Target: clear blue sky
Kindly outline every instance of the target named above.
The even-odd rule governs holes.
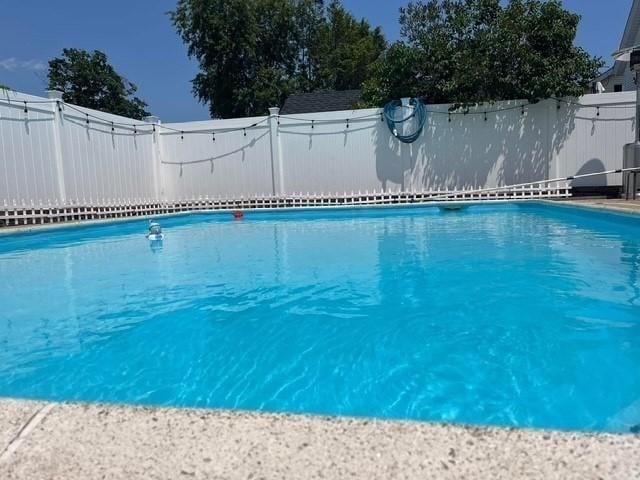
[[[139,86],[139,95],[149,103],[151,111],[166,121],[198,120],[208,118],[208,111],[192,97],[190,81],[197,72],[197,64],[187,59],[185,47],[177,36],[165,12],[175,7],[175,0],[111,0],[104,2],[89,0],[23,0],[2,3],[0,11],[4,20],[0,29],[0,84],[6,84],[16,90],[41,95],[45,88],[46,62],[60,53],[63,47],[71,47],[102,50],[107,54],[117,70]],[[565,7],[583,16],[577,42],[592,54],[602,56],[610,64],[610,55],[618,47],[632,0],[564,0]],[[343,0],[344,4],[359,17],[366,17],[373,25],[381,25],[388,37],[393,40],[399,36],[398,9],[409,0]]]

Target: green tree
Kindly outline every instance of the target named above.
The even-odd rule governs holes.
[[[419,55],[417,50],[402,42],[396,42],[389,47],[382,57],[372,64],[369,71],[369,79],[363,84],[363,98],[360,107],[375,106],[381,106],[391,99],[397,99],[405,97],[423,97],[419,80]]]
[[[48,88],[62,91],[64,101],[85,107],[137,119],[141,119],[149,114],[146,109],[147,104],[136,96],[137,86],[118,74],[109,63],[106,55],[99,51],[88,52],[83,49],[63,49],[62,57],[52,59],[49,63],[48,78],[49,82]]]
[[[321,0],[179,0],[175,11],[169,13],[179,34],[188,47],[188,54],[199,61],[200,71],[193,80],[193,92],[199,100],[208,105],[213,117],[245,116],[264,113],[268,107],[281,104],[288,94],[323,89],[342,89],[359,88],[366,77],[369,65],[385,50],[386,43],[380,30],[371,28],[365,21],[358,21],[335,0],[327,8]]]
[[[170,13],[173,22],[179,34],[188,47],[188,55],[197,59],[200,65],[200,71],[193,80],[193,92],[202,103],[209,103],[211,117],[246,116],[258,112],[263,113],[272,98],[282,98],[289,88],[289,79],[295,69],[296,62],[293,17],[293,4],[286,0],[180,0],[175,11]]]
[[[371,75],[364,88],[364,101],[370,105],[381,105],[390,99],[409,95],[425,97],[429,102],[465,105],[481,102],[523,98],[533,102],[553,96],[577,96],[582,94],[592,78],[596,76],[603,63],[601,59],[593,57],[574,43],[580,16],[564,10],[559,0],[512,0],[504,6],[499,0],[430,0],[413,2],[401,10],[400,17],[402,40],[391,47],[384,57],[372,66]]]
[[[368,71],[371,63],[375,62],[386,49],[386,40],[380,28],[373,29],[365,19],[358,21],[343,7],[339,1],[335,0],[327,7],[326,20],[318,27],[312,48],[314,53],[313,61],[316,65],[317,75],[315,88],[324,89],[346,90],[360,88],[363,82],[367,79]]]
[[[326,23],[324,0],[298,0],[296,4],[295,21],[295,38],[298,59],[294,89],[300,92],[310,92],[317,89],[319,84],[318,59],[321,49],[319,40]]]

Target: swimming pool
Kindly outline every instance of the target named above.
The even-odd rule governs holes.
[[[0,396],[361,416],[543,428],[627,432],[640,422],[640,219],[537,204],[476,206],[460,212],[443,212],[436,208],[373,209],[279,213],[250,213],[240,222],[228,214],[196,215],[161,219],[166,237],[160,249],[145,238],[147,222],[139,221],[0,237]]]

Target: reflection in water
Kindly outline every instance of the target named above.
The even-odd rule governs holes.
[[[628,285],[633,293],[628,302],[635,305],[639,305],[640,291],[640,282],[638,276],[640,261],[640,245],[636,242],[631,242],[625,239],[622,243],[621,251],[624,257],[624,261],[629,267]]]
[[[640,329],[638,297],[639,228],[561,213],[549,208],[491,207],[446,214],[436,209],[252,216],[241,223],[226,217],[198,217],[162,222],[170,242],[155,244],[142,237],[139,224],[111,229],[94,228],[50,236],[47,241],[16,237],[0,246],[0,279],[6,287],[0,293],[0,395],[70,400],[107,401],[357,415],[506,425],[623,431],[634,420],[640,385]]]
[[[162,250],[163,248],[163,240],[150,240],[149,242],[150,250],[153,252],[157,252]]]

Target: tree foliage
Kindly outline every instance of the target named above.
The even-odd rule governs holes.
[[[380,29],[374,29],[364,20],[358,21],[336,0],[325,6],[321,0],[179,0],[176,8],[170,15],[179,34],[188,47],[188,54],[199,62],[200,71],[193,80],[193,91],[200,101],[209,105],[211,116],[216,117],[244,116],[264,113],[268,107],[280,104],[291,93],[327,89],[346,89],[359,88],[368,75],[369,65],[377,59],[387,46]]]
[[[88,52],[83,49],[63,49],[62,57],[52,59],[49,63],[48,77],[49,83],[48,88],[62,91],[64,101],[85,107],[132,118],[140,119],[150,114],[146,111],[147,104],[134,95],[137,90],[137,86],[119,75],[109,63],[106,55],[99,51]]]
[[[580,16],[564,10],[559,0],[512,0],[504,6],[499,0],[419,0],[402,9],[400,17],[402,40],[392,45],[384,55],[371,67],[371,76],[365,83],[363,96],[368,105],[383,105],[388,99],[406,96],[422,96],[432,103],[450,103],[465,105],[488,101],[523,98],[533,102],[553,96],[580,96],[602,66],[601,59],[593,57],[574,43]]]
[[[372,29],[368,23],[364,20],[357,21],[339,2],[333,2],[327,9],[326,21],[321,23],[316,33],[316,37],[312,45],[314,54],[311,59],[316,68],[316,76],[310,87],[314,89],[324,89],[345,90],[359,88],[367,77],[370,64],[377,60],[386,48],[386,40],[380,28]]]

